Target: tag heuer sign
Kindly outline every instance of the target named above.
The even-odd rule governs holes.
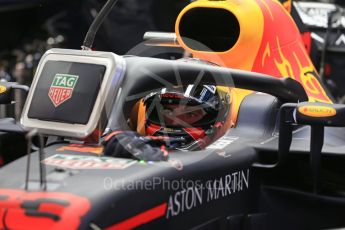
[[[74,75],[64,74],[56,74],[54,78],[51,86],[49,90],[49,97],[53,103],[55,107],[57,107],[63,103],[71,98],[74,88],[77,83],[78,79],[78,76]]]

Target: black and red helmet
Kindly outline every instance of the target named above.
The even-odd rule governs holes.
[[[144,103],[146,107],[146,134],[152,136],[168,136],[170,141],[169,147],[173,149],[199,149],[205,147],[212,141],[215,136],[218,136],[220,131],[230,112],[230,105],[231,101],[230,94],[224,91],[219,87],[211,85],[189,85],[185,87],[177,87],[170,89],[164,88],[158,92],[152,93],[144,98]]]

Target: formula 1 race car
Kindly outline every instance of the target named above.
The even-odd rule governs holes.
[[[109,0],[97,17],[84,43],[84,50],[51,49],[42,57],[26,100],[20,124],[10,119],[0,121],[0,131],[23,136],[27,139],[27,154],[0,168],[0,229],[159,229],[312,229],[345,227],[345,221],[341,214],[345,211],[343,168],[345,138],[345,107],[335,103],[321,82],[306,52],[298,30],[291,17],[279,2],[274,0],[215,1],[197,0],[183,9],[176,21],[176,36],[152,36],[150,44],[179,46],[194,57],[204,61],[167,60],[133,56],[120,56],[109,52],[91,51],[95,29],[117,1]],[[230,118],[234,123],[225,134],[202,150],[192,151],[171,151],[168,157],[160,161],[140,160],[135,158],[106,156],[101,141],[105,132],[133,130],[140,132],[140,120],[144,119],[139,111],[144,105],[139,101],[149,94],[165,88],[196,83],[230,88],[232,100]],[[29,90],[15,83],[0,83],[0,103],[11,102],[13,90]]]

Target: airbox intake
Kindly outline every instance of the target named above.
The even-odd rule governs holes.
[[[234,14],[225,9],[219,8],[211,8],[197,7],[189,10],[180,19],[178,28],[181,38],[185,44],[187,46],[191,49],[200,51],[224,52],[231,49],[235,45],[239,38],[240,32],[240,26],[238,21]]]

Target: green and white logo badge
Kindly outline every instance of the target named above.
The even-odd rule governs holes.
[[[71,98],[75,86],[76,86],[79,76],[75,75],[63,74],[56,74],[49,90],[49,97],[54,105],[56,107],[57,107]]]

